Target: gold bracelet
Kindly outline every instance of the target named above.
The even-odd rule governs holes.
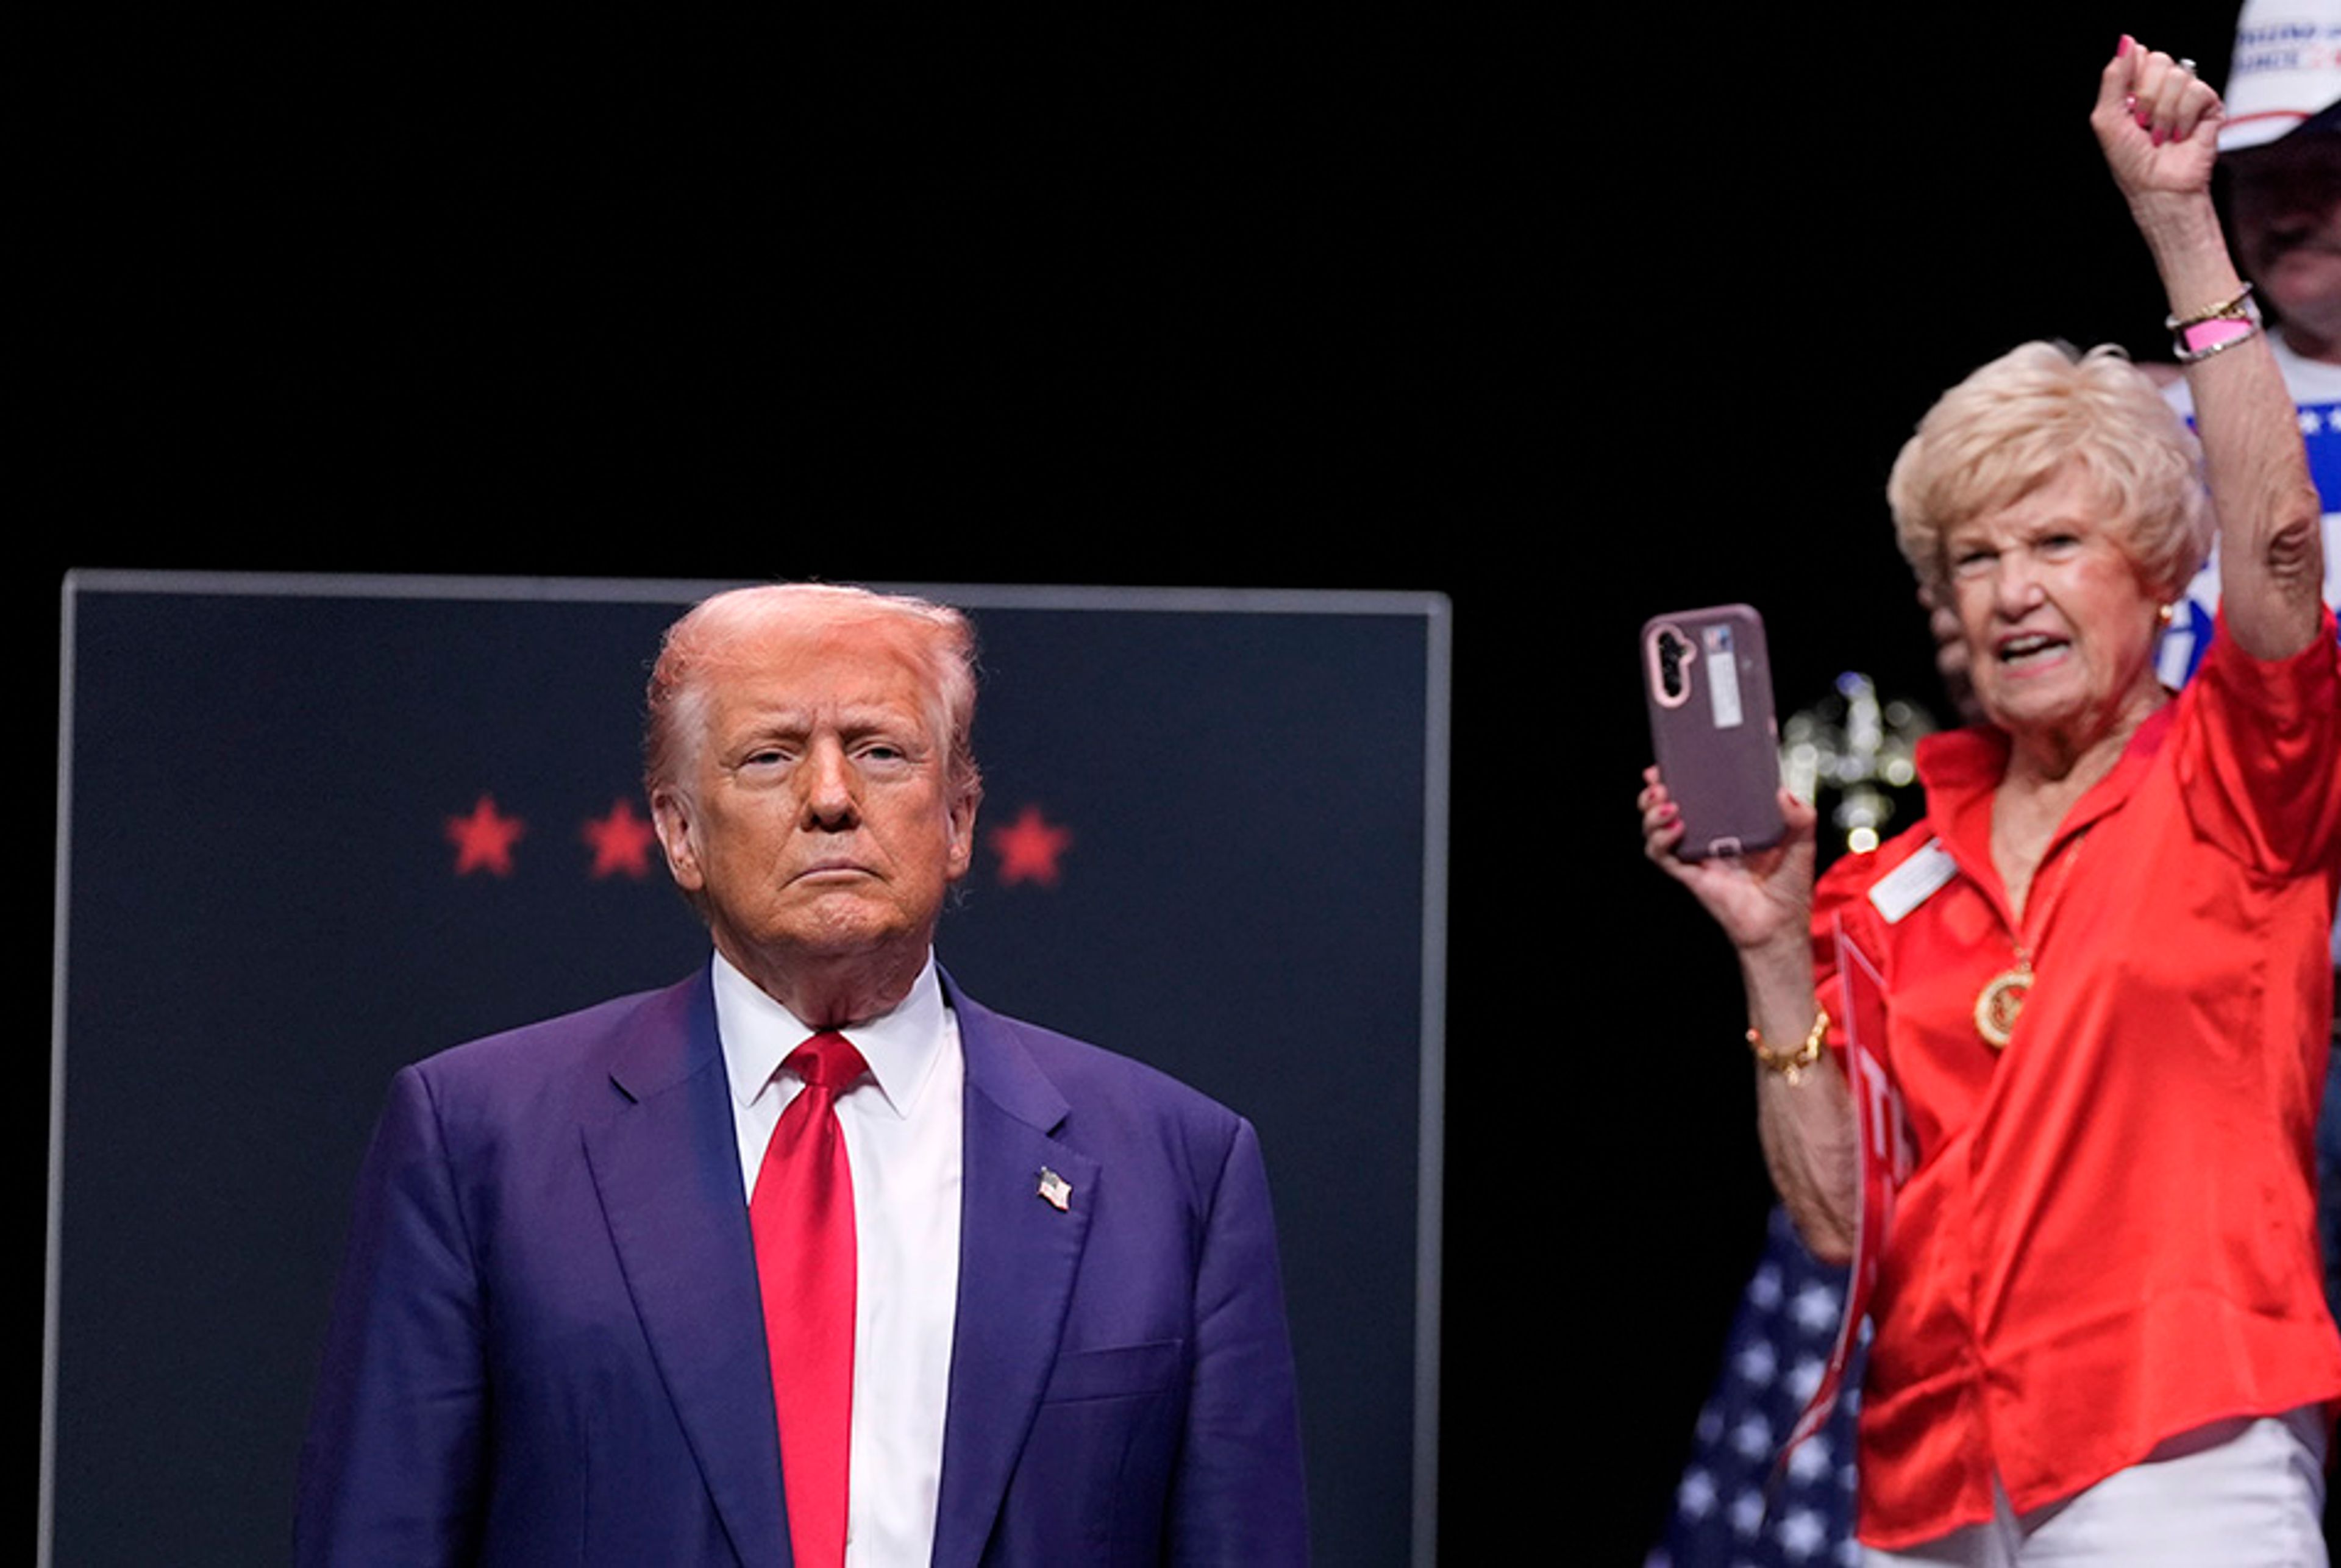
[[[2172,330],[2174,357],[2182,365],[2193,365],[2242,343],[2258,333],[2263,321],[2247,282],[2236,295],[2202,313],[2183,320],[2174,314],[2165,321]]]
[[[2249,318],[2256,324],[2259,318],[2252,298],[2254,292],[2252,285],[2246,281],[2235,296],[2190,315],[2181,316],[2175,313],[2166,317],[2165,327],[2175,333],[2212,320]]]
[[[1830,1020],[1825,1007],[1820,1007],[1809,1032],[1800,1045],[1791,1048],[1767,1046],[1758,1029],[1752,1025],[1746,1031],[1746,1039],[1758,1063],[1765,1068],[1782,1076],[1792,1086],[1799,1083],[1804,1071],[1819,1059]]]

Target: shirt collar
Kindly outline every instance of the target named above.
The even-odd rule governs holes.
[[[732,1094],[740,1107],[751,1105],[779,1078],[792,1086],[798,1081],[793,1072],[782,1074],[784,1059],[815,1032],[756,985],[718,952],[712,957],[712,981],[718,1034]],[[896,1115],[907,1117],[932,1074],[948,1024],[948,1012],[931,951],[909,993],[892,1011],[840,1032],[862,1053],[879,1093]]]
[[[1916,766],[1930,803],[1939,794],[1996,791],[2005,776],[2013,745],[2007,733],[1988,724],[1928,734],[1917,742]],[[2126,742],[2122,755],[2091,793],[2119,777],[2117,788],[2125,794],[2134,774],[2152,760],[2163,744],[2178,706],[2177,697],[2168,697],[2139,724]]]
[[[1927,735],[1918,742],[1916,760],[1929,822],[1970,868],[1991,864],[1989,841],[1992,802],[2004,778],[2012,750],[2010,736],[1995,726],[1982,725]],[[2072,805],[2051,836],[2050,849],[2125,803],[2164,744],[2181,702],[2187,699],[2183,694],[2157,706],[2134,731],[2112,769]]]

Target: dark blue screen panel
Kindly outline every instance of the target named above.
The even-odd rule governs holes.
[[[638,780],[641,686],[659,636],[691,585],[92,576],[73,584],[67,626],[65,1001],[59,1029],[52,1499],[55,1560],[244,1564],[283,1554],[293,1473],[354,1175],[389,1074],[403,1063],[482,1034],[678,978],[706,958],[706,940],[647,840]],[[1427,1523],[1435,1308],[1436,994],[1445,617],[1439,601],[1390,595],[1207,595],[996,589],[934,590],[975,613],[986,674],[976,737],[988,784],[976,864],[938,938],[942,960],[975,997],[1161,1065],[1252,1117],[1270,1162],[1295,1333],[1320,1561],[1405,1563]]]

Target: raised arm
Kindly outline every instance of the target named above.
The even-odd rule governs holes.
[[[1768,1053],[1794,1052],[1816,1029],[1818,1012],[1809,930],[1813,903],[1816,818],[1814,810],[1784,790],[1778,798],[1789,835],[1778,848],[1747,856],[1686,861],[1676,854],[1685,834],[1679,812],[1654,766],[1647,770],[1639,799],[1647,855],[1668,874],[1689,889],[1730,939],[1739,960],[1750,1024]],[[1859,1171],[1851,1100],[1845,1077],[1826,1057],[1792,1074],[1758,1064],[1758,1130],[1773,1182],[1807,1245],[1826,1263],[1848,1262],[1853,1252]]]
[[[2185,65],[2126,37],[2103,71],[2091,121],[2109,166],[2159,270],[2174,316],[2194,345],[2186,368],[2218,525],[2223,614],[2231,634],[2246,652],[2261,660],[2285,657],[2306,646],[2321,626],[2321,506],[2310,479],[2293,403],[2264,335],[2216,313],[2242,309],[2243,284],[2226,247],[2208,191],[2223,109],[2216,94]]]

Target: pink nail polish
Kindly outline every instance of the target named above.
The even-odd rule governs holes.
[[[2132,44],[2130,36],[2126,34],[2121,35],[2117,43],[2117,54],[2116,57],[2120,58],[2126,56]]]

